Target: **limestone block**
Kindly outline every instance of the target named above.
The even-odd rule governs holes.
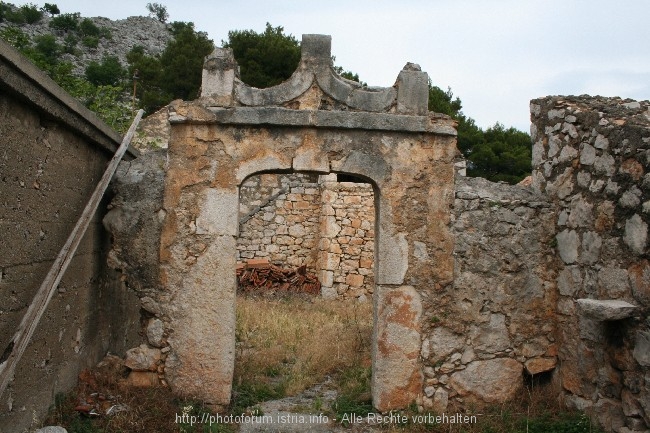
[[[650,332],[644,331],[637,331],[636,335],[635,344],[633,355],[639,364],[644,367],[650,367]]]
[[[222,105],[226,106],[231,105],[233,93],[235,74],[237,66],[231,49],[217,47],[211,54],[206,57],[202,74],[201,98],[208,98],[204,103],[211,105]]]
[[[235,190],[231,190],[211,188],[207,188],[203,191],[200,203],[199,214],[196,219],[196,234],[228,235],[237,236],[239,229],[239,193]]]
[[[260,157],[247,161],[242,162],[236,170],[236,180],[239,184],[252,174],[266,171],[277,170],[291,170],[292,160],[289,155],[283,155],[269,154],[262,157]]]
[[[376,272],[376,279],[378,284],[391,284],[398,285],[402,284],[409,264],[408,259],[408,244],[405,233],[392,234],[389,232],[382,230],[379,238],[383,240],[378,245],[378,252]]]
[[[524,365],[526,371],[529,375],[533,375],[553,370],[557,364],[557,358],[534,358],[526,361]]]
[[[564,296],[574,296],[580,288],[582,284],[582,278],[579,266],[565,266],[560,272],[558,276],[557,284],[558,288],[560,294]]]
[[[33,433],[68,433],[66,429],[62,427],[58,426],[47,426],[38,429]]]
[[[631,265],[628,269],[628,273],[630,280],[632,289],[632,293],[635,299],[643,305],[647,307],[650,306],[650,264],[647,259]]]
[[[422,72],[417,65],[408,64],[399,74],[397,80],[397,86],[398,90],[397,97],[397,111],[402,114],[425,115],[428,113],[427,101],[428,89],[427,91],[428,75],[426,72]],[[417,66],[417,68],[412,67]]]
[[[465,340],[463,336],[454,333],[446,327],[437,327],[430,333],[429,344],[431,356],[431,362],[435,363],[441,361],[451,354],[463,349]]]
[[[126,356],[124,365],[134,371],[155,371],[161,358],[161,353],[160,349],[154,348],[150,348],[145,344],[138,347],[130,349],[126,352]]]
[[[353,287],[359,287],[363,286],[364,281],[364,277],[363,275],[353,274],[348,274],[346,277],[346,284]]]
[[[38,429],[33,433],[68,433],[66,429],[62,427],[58,426],[47,426]]]
[[[420,320],[422,313],[422,306],[419,294],[412,286],[403,286],[396,288],[378,286],[376,296],[375,322],[376,326],[376,341],[373,341],[373,370],[372,385],[373,403],[377,410],[384,412],[393,409],[406,407],[421,394],[423,382],[422,371],[419,361],[420,347]]]
[[[571,264],[577,261],[578,255],[578,248],[580,245],[580,241],[578,233],[574,230],[566,229],[556,235],[558,253],[565,264]]]
[[[510,358],[496,358],[491,360],[479,361],[475,361],[467,365],[466,369],[453,373],[450,378],[450,385],[460,396],[469,398],[475,397],[487,403],[503,403],[512,399],[523,384],[522,374],[523,370],[523,366],[515,360]]]
[[[598,284],[610,298],[619,298],[627,296],[629,293],[629,276],[627,270],[611,266],[605,266],[598,273]]]
[[[444,388],[440,387],[435,391],[433,398],[433,405],[432,409],[437,413],[444,413],[448,406],[449,396],[447,391]]]
[[[511,344],[507,327],[506,326],[504,314],[491,314],[489,323],[483,324],[478,326],[474,326],[470,332],[470,336],[474,349],[479,351],[492,353],[506,350]]]
[[[638,312],[639,308],[627,302],[620,300],[607,300],[585,299],[577,299],[578,310],[585,316],[598,321],[619,320],[631,317]]]
[[[298,171],[307,171],[319,173],[329,173],[330,169],[329,159],[326,154],[324,154],[315,149],[311,148],[305,149],[299,148],[296,152],[296,156],[294,157],[292,162],[293,170]]]
[[[593,165],[596,157],[596,149],[587,143],[583,143],[581,147],[580,158],[580,163],[583,165]]]
[[[600,256],[602,245],[602,240],[600,236],[595,232],[589,231],[582,234],[582,250],[580,254],[580,263],[587,264],[593,264],[597,262]]]
[[[607,176],[613,176],[616,170],[616,162],[613,156],[607,153],[602,155],[595,158],[593,166],[596,173],[603,174]]]
[[[333,238],[337,236],[341,230],[341,226],[337,222],[336,217],[332,216],[326,216],[321,219],[321,236],[328,238]]]
[[[153,318],[148,321],[146,329],[146,333],[149,344],[155,347],[163,347],[164,323],[159,319]]]
[[[625,228],[624,241],[630,248],[633,252],[640,255],[644,253],[646,247],[648,230],[648,226],[638,214],[636,214],[626,221]]]
[[[182,396],[191,396],[219,406],[224,406],[230,402],[235,355],[235,299],[236,281],[235,274],[236,262],[235,258],[236,242],[233,236],[221,236],[213,239],[208,247],[198,258],[190,273],[182,275],[182,286],[176,290],[173,309],[169,326],[174,331],[168,338],[168,343],[171,349],[165,362],[165,374],[173,391]]]

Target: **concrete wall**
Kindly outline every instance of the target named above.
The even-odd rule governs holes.
[[[558,333],[559,380],[569,406],[593,411],[605,427],[613,431],[642,430],[650,426],[650,324],[647,319],[650,308],[650,266],[648,262],[648,226],[650,219],[650,103],[599,97],[549,97],[531,101],[533,149],[534,187],[548,196],[556,206],[556,247],[559,260],[557,313]]]
[[[45,276],[76,222],[119,142],[119,136],[66,94],[39,71],[4,44],[0,43],[0,232],[0,352],[5,350]],[[0,398],[0,431],[21,431],[43,415],[51,404],[56,393],[67,391],[76,383],[79,371],[94,364],[109,351],[120,353],[136,342],[139,303],[105,266],[109,239],[101,224],[102,210],[93,220],[73,260],[16,369],[14,380]]]

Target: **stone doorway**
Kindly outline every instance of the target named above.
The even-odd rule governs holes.
[[[450,283],[453,275],[453,240],[449,228],[450,205],[453,198],[453,160],[455,152],[455,128],[450,118],[427,112],[427,75],[415,65],[407,64],[392,88],[363,88],[338,77],[332,70],[329,37],[318,35],[303,36],[301,64],[289,81],[269,89],[252,89],[236,78],[237,66],[229,50],[217,49],[206,61],[201,99],[194,103],[174,103],[170,109],[171,132],[164,202],[166,214],[161,239],[161,280],[171,304],[169,351],[165,372],[174,391],[223,407],[230,401],[234,363],[235,337],[236,241],[239,231],[239,197],[242,181],[257,173],[290,172],[340,173],[368,180],[375,186],[376,216],[374,322],[372,349],[372,389],[374,406],[381,411],[405,407],[422,394],[421,339],[422,296]]]

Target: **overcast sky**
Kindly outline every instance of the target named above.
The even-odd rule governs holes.
[[[171,21],[192,21],[197,30],[205,31],[218,46],[230,30],[264,30],[266,22],[285,28],[285,33],[298,37],[309,32],[332,35],[332,51],[338,65],[359,74],[362,80],[373,86],[391,86],[406,62],[418,63],[436,85],[444,89],[448,87],[463,101],[463,111],[485,129],[497,122],[529,131],[529,99],[550,95],[574,95],[585,94],[622,97],[640,100],[650,99],[650,0],[379,0],[325,1],[303,0],[160,0],[168,9]],[[53,0],[63,12],[79,12],[84,16],[101,16],[120,20],[133,15],[147,15],[146,1],[130,0],[91,1],[73,0]]]

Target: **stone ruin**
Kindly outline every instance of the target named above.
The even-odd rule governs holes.
[[[152,345],[162,352],[165,381],[178,393],[224,407],[230,400],[234,363],[236,258],[266,257],[307,262],[319,272],[324,294],[344,297],[351,286],[333,274],[342,260],[330,251],[331,239],[343,231],[342,220],[328,210],[332,175],[352,176],[370,184],[374,209],[373,239],[372,283],[360,296],[372,296],[374,319],[372,374],[373,405],[381,411],[403,408],[415,401],[421,410],[445,411],[449,407],[473,407],[512,400],[530,378],[546,378],[567,406],[591,412],[609,432],[643,431],[650,426],[650,269],[647,240],[650,201],[650,103],[599,97],[548,97],[532,101],[533,176],[530,188],[453,175],[456,133],[453,119],[427,111],[427,76],[416,64],[407,64],[391,88],[366,88],[337,76],[332,69],[329,36],[304,35],[300,66],[288,81],[268,89],[254,89],[240,81],[231,51],[218,48],[204,62],[202,95],[195,103],[173,102],[168,109],[171,129],[168,151],[152,152],[122,166],[115,184],[116,197],[104,222],[115,238],[109,260],[141,298]],[[312,212],[294,229],[284,223],[298,201]],[[292,187],[291,172],[312,183]],[[286,235],[285,249],[266,238]]]

